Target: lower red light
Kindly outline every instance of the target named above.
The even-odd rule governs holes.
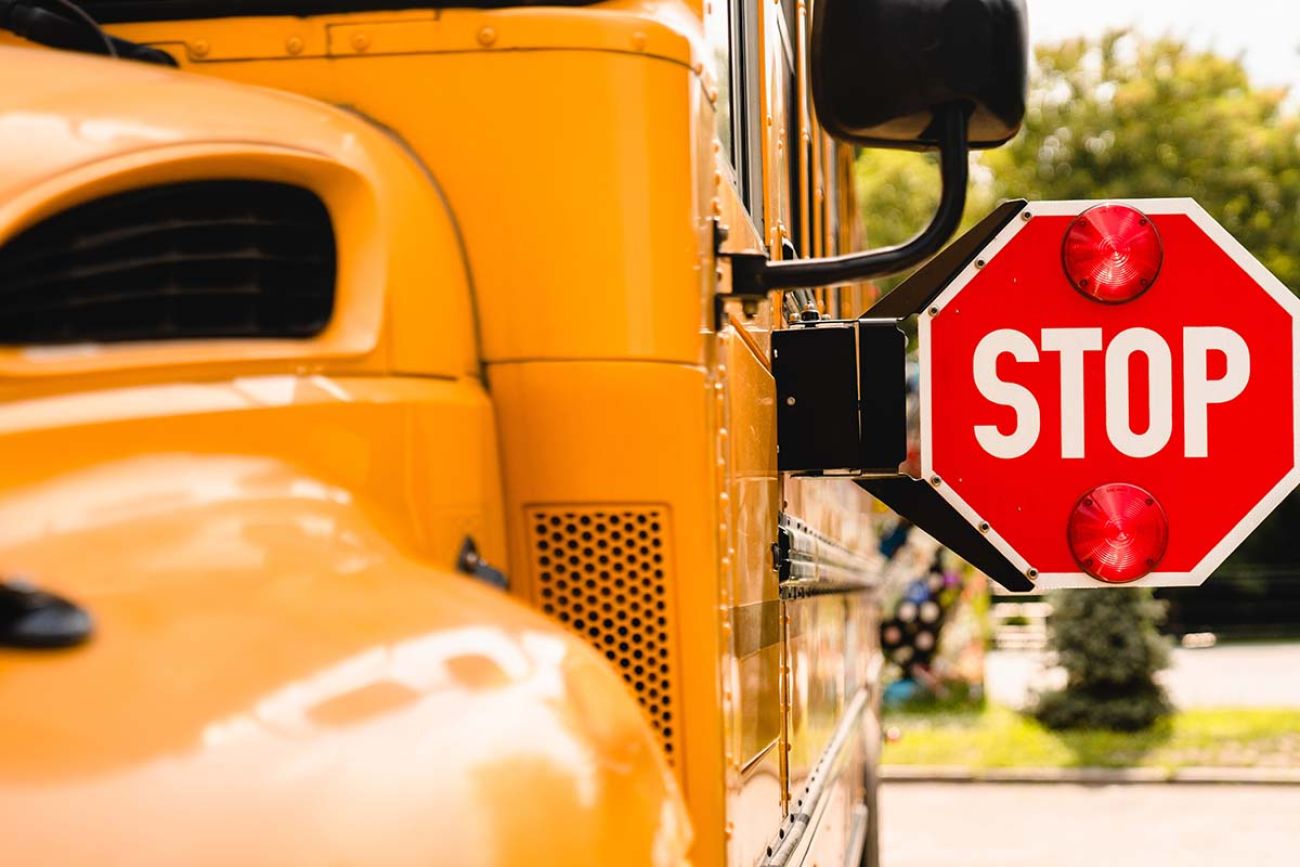
[[[1067,532],[1069,545],[1076,562],[1085,572],[1103,582],[1118,584],[1136,581],[1154,570],[1164,555],[1168,540],[1168,521],[1163,508],[1151,494],[1138,486],[1126,483],[1112,483],[1095,487],[1079,500],[1069,518]]]
[[[1118,303],[1132,300],[1147,290],[1158,276],[1163,260],[1162,241],[1152,221],[1136,208],[1120,204],[1101,204],[1088,209],[1073,220],[1065,233],[1062,250],[1062,261],[1067,278],[1076,289],[1091,299],[1107,303]]]

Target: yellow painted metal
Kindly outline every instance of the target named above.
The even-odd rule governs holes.
[[[691,833],[678,788],[635,703],[601,658],[538,615],[451,572],[463,540],[471,535],[491,564],[508,562],[495,410],[480,380],[468,278],[449,212],[422,168],[390,134],[353,114],[308,101],[141,66],[5,47],[0,70],[9,98],[0,104],[0,128],[16,148],[4,167],[0,240],[57,209],[132,186],[231,175],[293,181],[318,191],[332,212],[341,242],[338,310],[326,334],[308,342],[226,341],[13,349],[2,352],[0,575],[24,575],[87,606],[98,626],[90,645],[57,655],[0,652],[0,815],[24,832],[6,853],[16,863],[172,863],[181,850],[189,863],[456,863],[460,864],[683,863]]]
[[[296,91],[326,102],[347,105],[397,132],[445,189],[466,243],[482,335],[482,358],[489,363],[547,358],[641,359],[699,364],[705,360],[701,332],[708,324],[710,282],[700,263],[711,256],[707,217],[713,120],[705,95],[702,38],[686,7],[673,1],[583,8],[528,8],[493,11],[443,10],[432,25],[426,13],[390,13],[295,20],[297,34],[313,29],[347,33],[333,57],[303,57],[286,63],[282,54],[222,60],[217,46],[236,40],[242,28],[283,27],[281,19],[156,23],[119,28],[126,36],[166,44],[202,40],[212,46],[204,57],[183,60],[187,68],[227,78]]]
[[[490,403],[476,383],[403,378],[285,377],[131,387],[9,402],[0,408],[0,452],[6,489],[0,504],[0,562],[84,604],[96,617],[97,636],[83,649],[44,656],[0,651],[0,814],[11,833],[5,860],[13,864],[174,863],[178,852],[191,864],[422,863],[490,864],[621,863],[629,852],[643,852],[643,863],[676,863],[689,834],[661,756],[615,677],[591,650],[559,634],[540,617],[448,570],[461,533],[473,532],[493,561],[502,557]]]
[[[177,821],[149,846],[239,823],[210,859],[274,864],[345,860],[382,829],[389,835],[370,863],[414,863],[438,839],[437,863],[751,864],[766,850],[843,708],[847,685],[865,680],[872,615],[867,602],[780,603],[770,548],[782,509],[856,551],[871,548],[864,494],[847,482],[784,483],[775,471],[774,389],[766,354],[781,309],[769,301],[714,303],[729,274],[714,252],[714,216],[731,228],[726,250],[779,249],[797,233],[808,251],[824,250],[816,192],[833,171],[841,250],[853,226],[849,152],[824,140],[808,120],[803,27],[784,35],[780,3],[751,3],[760,25],[763,215],[747,215],[713,136],[717,79],[702,31],[699,2],[618,0],[589,7],[419,11],[138,23],[112,29],[175,54],[181,73],[0,47],[0,99],[0,137],[21,136],[18,154],[0,167],[0,240],[64,206],[139,184],[228,176],[292,180],[319,192],[338,225],[341,273],[337,317],[318,340],[224,341],[0,352],[0,440],[32,453],[0,487],[0,514],[52,514],[77,503],[113,519],[83,520],[9,544],[0,525],[0,573],[24,568],[102,612],[105,641],[54,661],[56,710],[75,712],[118,680],[127,689],[99,744],[112,773],[65,760],[38,841],[66,809],[89,809],[102,829],[129,821],[113,789],[154,806],[158,787],[212,785],[203,806],[224,822]],[[614,656],[612,667],[554,626],[447,573],[466,534],[511,574],[511,593]],[[841,859],[869,748],[852,746],[809,846],[827,863]],[[581,519],[619,514],[662,527],[614,557],[612,523],[588,540]],[[149,689],[174,702],[135,753],[124,720]],[[0,684],[0,734],[48,718],[3,716],[37,688],[34,673]],[[562,545],[584,578],[565,603],[545,543]],[[638,682],[635,634],[652,641],[668,688]],[[346,761],[352,750],[402,779],[401,794]],[[348,794],[368,793],[355,834],[337,816]],[[615,562],[651,578],[619,601]],[[281,776],[219,776],[257,755]],[[0,799],[18,799],[36,780],[0,778]],[[283,825],[268,829],[278,797],[295,800]],[[300,832],[310,818],[330,831],[307,847]],[[664,623],[630,625],[662,598]],[[398,827],[416,810],[434,817],[408,835]],[[43,668],[0,655],[0,673]],[[456,760],[450,773],[429,773],[433,759]],[[441,674],[406,675],[411,658]]]
[[[732,320],[719,339],[725,390],[725,414],[729,538],[727,570],[723,573],[726,603],[729,607],[728,663],[723,670],[723,702],[729,759],[729,864],[753,864],[765,851],[782,818],[782,670],[781,615],[776,573],[772,569],[771,547],[780,506],[774,429],[770,421],[776,390],[764,356],[756,353],[741,322]]]
[[[0,349],[0,397],[68,388],[73,380],[82,388],[148,377],[174,379],[179,364],[198,376],[277,370],[386,371],[448,376],[474,373],[476,358],[467,274],[450,215],[421,171],[384,132],[350,114],[283,94],[253,91],[134,64],[115,64],[82,56],[0,46],[0,90],[23,94],[24,108],[0,111],[0,136],[9,155],[0,164],[0,240],[73,204],[130,188],[175,181],[236,176],[298,183],[316,191],[329,207],[339,239],[338,301],[332,323],[321,336],[309,341],[195,341],[182,344],[117,344],[69,351]],[[429,286],[447,287],[441,294],[427,291]]]
[[[710,442],[716,430],[707,375],[703,368],[650,362],[564,361],[493,365],[489,371],[489,385],[499,412],[508,534],[514,563],[534,563],[531,515],[538,511],[555,511],[578,505],[594,510],[622,510],[626,504],[654,504],[670,518],[671,556],[665,565],[670,675],[682,706],[674,715],[675,767],[685,789],[696,835],[693,864],[723,864],[725,799],[718,661],[722,660],[720,605],[716,580],[719,536]],[[540,598],[540,569],[517,569],[515,591],[527,598]]]

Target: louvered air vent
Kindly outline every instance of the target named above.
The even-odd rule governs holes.
[[[675,672],[675,647],[667,571],[670,561],[667,508],[638,505],[611,505],[607,507],[572,506],[534,507],[526,512],[531,535],[535,602],[541,609],[587,640],[607,657],[634,692],[656,728],[669,761],[675,761],[680,747],[674,718],[679,708]]]
[[[33,344],[230,337],[253,338],[305,338],[318,334],[328,324],[334,303],[335,239],[328,211],[315,193],[293,185],[248,180],[217,180],[149,187],[101,198],[54,215],[19,234],[0,247],[0,343]]]

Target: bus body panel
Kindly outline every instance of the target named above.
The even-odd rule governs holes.
[[[0,409],[5,486],[0,502],[0,559],[8,575],[23,574],[85,606],[96,622],[89,646],[58,653],[0,652],[0,813],[10,829],[9,864],[171,864],[181,853],[188,864],[451,863],[463,864],[680,863],[690,832],[675,785],[633,702],[600,657],[538,615],[452,570],[454,545],[472,533],[494,559],[501,554],[491,406],[478,383],[390,377],[329,379],[315,375],[145,386],[11,402]]]
[[[727,300],[728,270],[716,251],[767,248],[773,256],[834,254],[854,240],[848,150],[828,143],[808,115],[801,23],[789,28],[780,5],[758,5],[760,79],[754,82],[761,189],[744,193],[715,136],[721,85],[708,62],[699,8],[681,3],[628,0],[580,8],[421,11],[115,24],[112,32],[168,49],[185,73],[147,72],[161,82],[220,79],[299,94],[284,103],[317,108],[354,137],[314,142],[333,169],[298,168],[204,130],[205,172],[267,171],[329,192],[333,171],[360,191],[328,201],[341,224],[341,255],[367,258],[341,290],[338,332],[356,339],[343,347],[316,339],[287,348],[238,341],[122,347],[48,362],[96,387],[172,387],[171,363],[238,390],[240,375],[283,379],[244,400],[344,388],[349,377],[443,380],[483,401],[484,418],[400,409],[397,398],[349,401],[293,424],[258,418],[281,434],[224,426],[163,427],[173,449],[266,453],[316,474],[346,474],[338,484],[403,556],[446,571],[466,535],[509,574],[510,592],[594,646],[605,667],[587,713],[609,717],[630,757],[605,791],[626,800],[624,817],[601,794],[554,851],[525,853],[508,848],[518,835],[541,834],[570,802],[547,803],[547,775],[569,755],[557,742],[533,743],[534,757],[517,757],[525,782],[491,791],[501,802],[527,801],[486,863],[677,863],[689,836],[692,865],[750,864],[784,856],[856,863],[865,787],[878,735],[873,594],[863,589],[783,599],[774,547],[782,520],[796,518],[874,571],[869,499],[847,481],[784,481],[775,470],[774,388],[766,357],[782,299]],[[98,162],[98,180],[65,180],[83,168],[69,166],[34,190],[13,226],[69,204],[57,184],[87,196],[154,177],[188,176],[191,154],[153,160],[142,150]],[[310,119],[284,106],[258,148],[284,147]],[[857,288],[816,293],[826,312],[842,316],[868,293]],[[183,110],[181,88],[155,115],[200,123],[201,101]],[[214,128],[232,138],[241,113],[216,101]],[[629,711],[642,742],[660,745],[649,765],[626,739]],[[479,722],[480,746],[529,738]],[[68,384],[49,376],[15,395],[56,394]],[[144,86],[120,114],[152,118]],[[470,725],[445,731],[444,752],[474,738]],[[31,364],[30,353],[0,351],[0,363]],[[587,750],[599,779],[611,757]],[[164,449],[162,439],[138,441],[141,456]],[[126,392],[105,394],[98,411],[109,412]],[[355,428],[348,411],[383,420]],[[222,95],[266,92],[225,84]],[[694,834],[679,813],[681,791]],[[585,686],[561,702],[582,702]]]

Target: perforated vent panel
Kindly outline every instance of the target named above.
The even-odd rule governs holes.
[[[679,752],[676,718],[680,707],[674,674],[676,660],[670,591],[666,576],[670,557],[667,508],[639,505],[603,507],[547,506],[529,508],[526,513],[530,529],[535,601],[541,609],[590,642],[616,666],[655,725],[670,762]]]

